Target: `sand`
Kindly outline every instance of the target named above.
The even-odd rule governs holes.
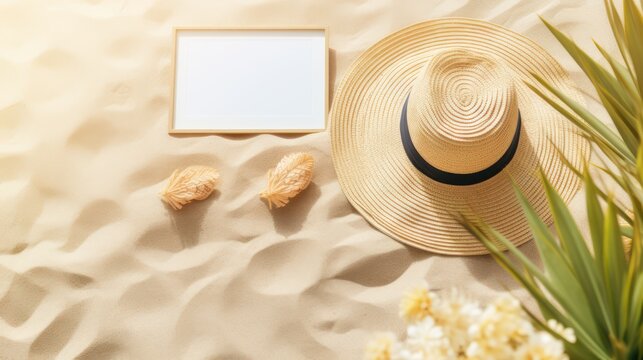
[[[539,13],[589,47],[593,36],[615,52],[600,1],[567,0],[535,1],[286,0],[200,1],[0,0],[0,283],[0,359],[360,359],[363,346],[374,331],[402,330],[396,307],[403,291],[425,279],[436,289],[456,286],[484,301],[507,289],[519,296],[525,295],[489,257],[446,257],[407,248],[376,231],[350,206],[340,189],[331,162],[329,132],[300,136],[168,136],[167,118],[171,80],[171,35],[173,26],[272,26],[321,25],[330,27],[331,89],[338,83],[347,67],[357,56],[384,35],[413,23],[442,16],[465,16],[491,20],[530,37],[554,54],[582,87],[589,88],[587,80],[536,17]],[[256,196],[264,186],[266,167],[292,151],[308,151],[318,160],[313,184],[287,207],[272,211]],[[220,189],[210,198],[175,213],[156,196],[174,168],[195,164],[215,166],[222,172]],[[573,203],[580,221],[585,221],[581,195]],[[588,101],[597,109],[594,93],[588,93]],[[533,243],[521,248],[534,256]]]

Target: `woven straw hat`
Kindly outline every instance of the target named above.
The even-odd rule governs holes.
[[[531,239],[529,228],[514,194],[512,180],[520,187],[542,218],[550,224],[551,217],[538,175],[539,166],[567,202],[578,190],[581,181],[561,162],[554,146],[558,147],[574,165],[580,166],[589,155],[589,145],[570,123],[523,84],[536,73],[582,104],[583,98],[561,66],[537,44],[505,28],[484,21],[461,18],[447,18],[420,23],[398,31],[378,42],[357,59],[348,70],[336,93],[331,113],[331,130],[333,158],[340,183],[350,202],[372,225],[393,238],[412,246],[443,254],[470,255],[487,253],[486,249],[455,221],[453,213],[474,213],[501,232],[517,246]]]

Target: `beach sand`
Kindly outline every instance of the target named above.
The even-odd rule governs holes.
[[[524,294],[489,257],[447,257],[410,249],[376,231],[351,207],[339,187],[331,161],[329,132],[298,136],[251,135],[235,136],[168,136],[167,129],[171,82],[172,26],[329,26],[331,90],[338,84],[350,62],[380,38],[407,25],[436,17],[464,16],[490,20],[530,37],[554,54],[582,88],[590,88],[588,81],[538,19],[539,13],[589,48],[593,37],[615,52],[601,1],[565,0],[537,1],[286,0],[198,1],[4,0],[0,2],[0,290],[0,359],[360,359],[364,345],[374,332],[403,330],[396,311],[402,292],[426,279],[434,290],[456,286],[484,302],[506,289],[523,298]],[[309,151],[317,160],[313,184],[286,208],[271,211],[258,197],[268,168],[287,153]],[[221,170],[221,184],[214,196],[175,212],[157,198],[174,168],[197,164],[213,166]],[[572,202],[580,221],[585,221],[582,195]],[[591,109],[599,110],[593,93],[588,93]],[[533,243],[521,248],[535,256]]]

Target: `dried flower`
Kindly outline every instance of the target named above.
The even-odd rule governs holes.
[[[451,340],[451,344],[457,353],[463,353],[470,342],[469,333],[469,329],[480,317],[482,313],[482,309],[478,303],[465,297],[455,289],[452,289],[447,296],[435,304],[433,316],[436,320],[436,323],[444,329],[445,335]]]
[[[160,194],[162,200],[169,204],[173,209],[178,210],[187,204],[194,200],[202,200],[207,198],[214,190],[217,184],[219,178],[219,174],[217,170],[213,168],[205,166],[191,166],[182,170],[176,169],[171,176],[166,187]]]
[[[375,339],[368,343],[365,354],[365,360],[390,360],[391,356],[393,343],[395,342],[395,338],[393,334],[389,333],[384,333],[378,335]]]
[[[400,316],[408,322],[412,322],[419,321],[430,315],[431,315],[433,302],[436,297],[433,293],[429,292],[427,284],[413,289],[406,293],[400,304]]]
[[[439,296],[429,290],[426,284],[412,290],[405,295],[401,303],[400,312],[401,316],[408,321],[407,334],[405,340],[397,340],[390,334],[378,338],[368,345],[366,359],[391,360],[541,360],[569,360],[564,351],[564,344],[548,332],[535,330],[517,299],[507,295],[500,297],[484,308],[454,290],[445,296]],[[566,329],[557,322],[551,320],[547,324],[570,340],[573,336],[573,331]]]
[[[484,309],[478,321],[469,328],[469,335],[472,341],[466,351],[466,355],[472,359],[506,359],[508,360],[513,359],[514,352],[517,346],[525,342],[534,330],[532,325],[524,315],[519,302],[514,298],[508,295],[500,297]]]
[[[432,317],[428,316],[421,321],[408,326],[406,345],[411,354],[420,354],[422,359],[455,359],[456,354],[450,343],[449,338],[445,336],[444,330],[436,324]]]
[[[531,334],[527,342],[518,348],[513,359],[520,360],[567,360],[568,356],[564,352],[563,344],[548,333],[544,332],[537,332]]]
[[[306,153],[296,153],[284,156],[274,169],[269,170],[268,175],[268,186],[260,195],[262,199],[267,199],[270,209],[273,205],[278,208],[285,206],[289,201],[292,198],[308,187],[312,178],[312,172],[314,164],[314,160],[312,156]]]

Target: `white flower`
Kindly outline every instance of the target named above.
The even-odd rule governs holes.
[[[402,345],[400,345],[392,354],[391,360],[424,360],[423,354],[420,352],[414,352],[406,348]]]
[[[555,338],[547,332],[542,331],[540,332],[534,333],[529,337],[528,341],[517,349],[515,359],[518,360],[568,360],[567,354],[565,356],[563,343]]]
[[[429,291],[427,283],[423,285],[415,288],[405,294],[400,304],[400,316],[408,323],[420,321],[426,317],[431,315],[433,311],[433,306],[438,297],[434,293]]]
[[[571,343],[576,343],[576,337],[573,328],[566,328],[560,323],[554,319],[549,319],[547,322],[548,327],[554,332],[558,334],[567,341]]]
[[[438,302],[434,308],[434,317],[437,324],[442,327],[446,337],[448,338],[456,353],[464,353],[470,341],[468,329],[475,323],[478,322],[482,312],[480,305],[476,302],[470,300],[462,295],[454,288],[448,296]]]
[[[364,358],[367,360],[390,360],[393,346],[396,342],[395,336],[390,333],[384,333],[376,336],[375,339],[368,343],[366,349]]]
[[[400,313],[408,323],[407,336],[403,341],[399,341],[391,334],[384,334],[368,345],[365,359],[374,360],[536,360],[569,360],[564,352],[563,342],[546,331],[536,331],[517,299],[507,295],[498,298],[483,309],[477,302],[468,299],[454,290],[446,296],[438,296],[424,286],[415,289],[407,294],[401,304]],[[576,341],[573,330],[566,328],[555,320],[550,319],[547,326],[571,342]]]
[[[498,360],[507,359],[514,359],[513,355],[517,346],[525,342],[534,331],[533,327],[524,315],[519,302],[514,298],[510,296],[502,296],[485,308],[478,322],[472,325],[469,329],[469,334],[471,342],[466,351],[467,358],[478,360],[494,359]]]
[[[522,315],[523,311],[520,305],[520,303],[516,298],[512,296],[507,294],[503,294],[496,299],[494,301],[491,305],[496,311],[501,312],[508,314],[518,315]]]
[[[421,354],[423,359],[448,360],[457,358],[454,350],[450,343],[449,338],[445,336],[443,328],[437,325],[432,317],[427,317],[419,323],[412,324],[408,327],[407,332],[408,337],[405,343],[407,349],[413,354]]]

